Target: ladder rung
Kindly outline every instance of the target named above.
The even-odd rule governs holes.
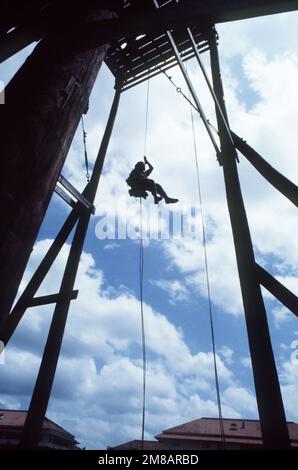
[[[95,206],[87,200],[87,198],[80,193],[64,176],[60,175],[58,179],[58,182],[66,189],[83,205],[87,208],[94,214],[95,212]]]
[[[57,185],[56,186],[54,190],[64,201],[72,207],[76,206],[75,205],[75,200],[74,202],[71,198],[62,188]]]

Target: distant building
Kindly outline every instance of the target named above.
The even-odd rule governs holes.
[[[0,449],[9,449],[18,448],[20,437],[25,421],[27,415],[27,411],[9,410],[0,409]],[[42,428],[41,438],[38,445],[39,449],[72,450],[77,449],[78,442],[76,441],[74,436],[52,421],[45,417]]]
[[[206,450],[223,449],[218,418],[203,418],[199,419],[168,429],[156,436],[157,441],[144,441],[144,450]],[[239,450],[260,449],[262,442],[260,427],[260,423],[258,420],[236,419],[223,419],[224,428],[225,444],[224,449]],[[287,422],[292,446],[298,450],[298,424],[291,422]],[[141,449],[141,440],[134,440],[114,447],[112,449],[123,450],[134,450]]]

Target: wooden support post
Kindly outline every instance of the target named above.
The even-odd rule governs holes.
[[[222,155],[222,160],[227,200],[231,223],[235,247],[239,275],[245,314],[253,372],[264,447],[274,449],[291,447],[277,372],[273,353],[265,309],[258,278],[256,272],[253,248],[237,170],[236,152],[226,131],[220,114],[216,108]],[[224,100],[215,30],[210,35],[210,44],[211,65],[214,90],[227,123],[228,119]]]
[[[6,104],[0,108],[1,156],[1,172],[3,176],[0,192],[0,280],[2,291],[0,299],[0,325],[5,323],[15,298],[23,274],[40,226],[82,113],[87,109],[89,96],[102,63],[109,46],[106,44],[94,50],[77,53],[71,48],[80,33],[79,29],[73,28],[68,31],[65,24],[65,36],[49,35],[42,40],[6,88]],[[118,17],[108,6],[88,12],[88,23]]]
[[[37,448],[43,421],[48,404],[56,370],[69,309],[70,299],[72,293],[87,230],[91,214],[87,209],[81,207],[81,213],[72,244],[64,274],[60,290],[60,296],[55,309],[40,368],[20,442],[20,447],[30,449]],[[108,145],[112,132],[117,112],[121,91],[120,87],[116,87],[116,92],[106,128],[99,151],[91,179],[86,192],[86,197],[93,203],[94,201]]]
[[[168,30],[166,33],[172,48],[177,61],[186,83],[195,103],[196,108],[199,113],[204,125],[206,130],[213,145],[218,158],[220,157],[220,152],[215,139],[213,135],[209,125],[203,109],[200,102],[194,87],[184,66],[178,49],[175,43],[172,33]]]

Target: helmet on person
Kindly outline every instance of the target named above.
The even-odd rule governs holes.
[[[145,169],[145,166],[144,162],[140,161],[136,163],[135,168],[136,169],[142,171],[146,170]]]

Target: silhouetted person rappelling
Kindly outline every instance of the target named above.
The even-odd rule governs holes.
[[[126,181],[131,188],[129,191],[129,195],[137,197],[147,197],[146,191],[151,192],[154,198],[155,205],[157,204],[164,198],[166,204],[174,203],[178,202],[178,199],[168,197],[166,193],[162,187],[153,180],[147,177],[153,172],[153,167],[148,161],[146,157],[144,157],[144,162],[140,161],[136,164]],[[149,167],[146,171],[146,163]]]

